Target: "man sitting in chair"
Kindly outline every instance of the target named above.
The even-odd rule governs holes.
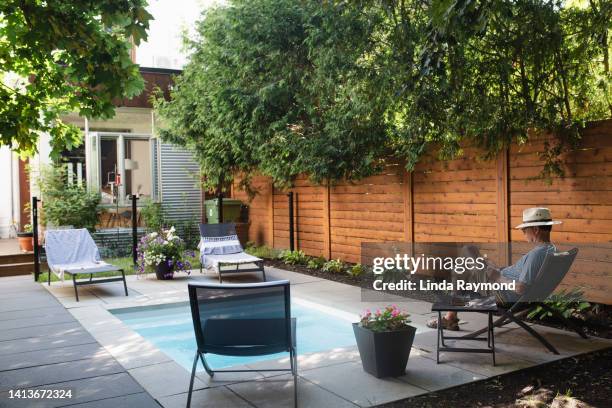
[[[460,278],[477,282],[510,282],[515,281],[515,291],[499,291],[494,293],[498,303],[510,303],[516,301],[535,280],[547,254],[557,250],[550,240],[551,227],[562,222],[553,220],[549,208],[527,208],[523,212],[523,223],[515,227],[523,232],[527,242],[535,244],[533,248],[513,265],[500,269],[490,262],[487,263],[487,268],[478,273],[478,271],[468,271]],[[449,330],[459,331],[459,320],[456,312],[449,311],[442,320],[443,328]],[[462,249],[462,256],[477,258],[481,256],[479,250],[473,246],[469,246]],[[437,328],[437,317],[426,323],[429,328]]]

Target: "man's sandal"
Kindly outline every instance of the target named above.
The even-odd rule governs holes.
[[[446,330],[455,331],[459,331],[459,319],[449,320],[447,320],[445,316],[442,319],[442,328]],[[426,326],[430,328],[437,328],[438,326],[438,320],[437,318],[433,318],[427,322]]]

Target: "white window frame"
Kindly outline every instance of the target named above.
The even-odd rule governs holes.
[[[145,140],[149,141],[150,150],[151,184],[152,199],[156,202],[157,198],[155,195],[157,190],[155,183],[155,179],[154,175],[157,168],[156,157],[153,156],[153,151],[152,144],[157,142],[156,138],[149,134],[143,134],[120,132],[90,132],[86,128],[86,153],[87,185],[89,190],[99,192],[102,178],[101,169],[101,164],[100,141],[103,139],[116,139],[117,147],[117,158],[118,172],[122,180],[125,180],[126,175],[125,164],[125,140]],[[125,184],[123,183],[119,186],[118,195],[118,205],[123,206],[130,204],[125,198]],[[102,204],[105,206],[111,206],[111,204]]]

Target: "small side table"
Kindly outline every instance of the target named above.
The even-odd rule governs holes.
[[[437,302],[432,305],[432,311],[438,312],[437,337],[437,362],[439,365],[439,356],[440,352],[461,352],[484,353],[488,353],[492,354],[493,366],[496,364],[495,357],[494,329],[493,322],[493,313],[497,311],[497,305],[489,303],[471,305],[463,304],[452,304],[457,302],[453,302],[450,297],[448,300]],[[445,336],[442,324],[442,312],[449,312],[447,311],[460,312],[482,312],[488,314],[488,328],[486,337],[475,337]],[[482,348],[449,347],[445,344],[445,340],[482,341],[487,341],[487,348]]]

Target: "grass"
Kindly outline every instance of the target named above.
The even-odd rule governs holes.
[[[132,257],[123,257],[107,258],[103,260],[124,270],[126,275],[131,275],[136,274],[136,270],[134,266]],[[199,270],[200,266],[199,256],[185,258],[191,263],[192,270]],[[104,277],[117,276],[117,272],[103,272],[95,275],[97,277]],[[38,282],[47,282],[48,276],[48,272],[44,272],[39,275]],[[51,282],[61,281],[53,272],[51,275]],[[89,278],[89,274],[77,274],[77,279]],[[147,268],[147,272],[153,272],[153,268]]]

